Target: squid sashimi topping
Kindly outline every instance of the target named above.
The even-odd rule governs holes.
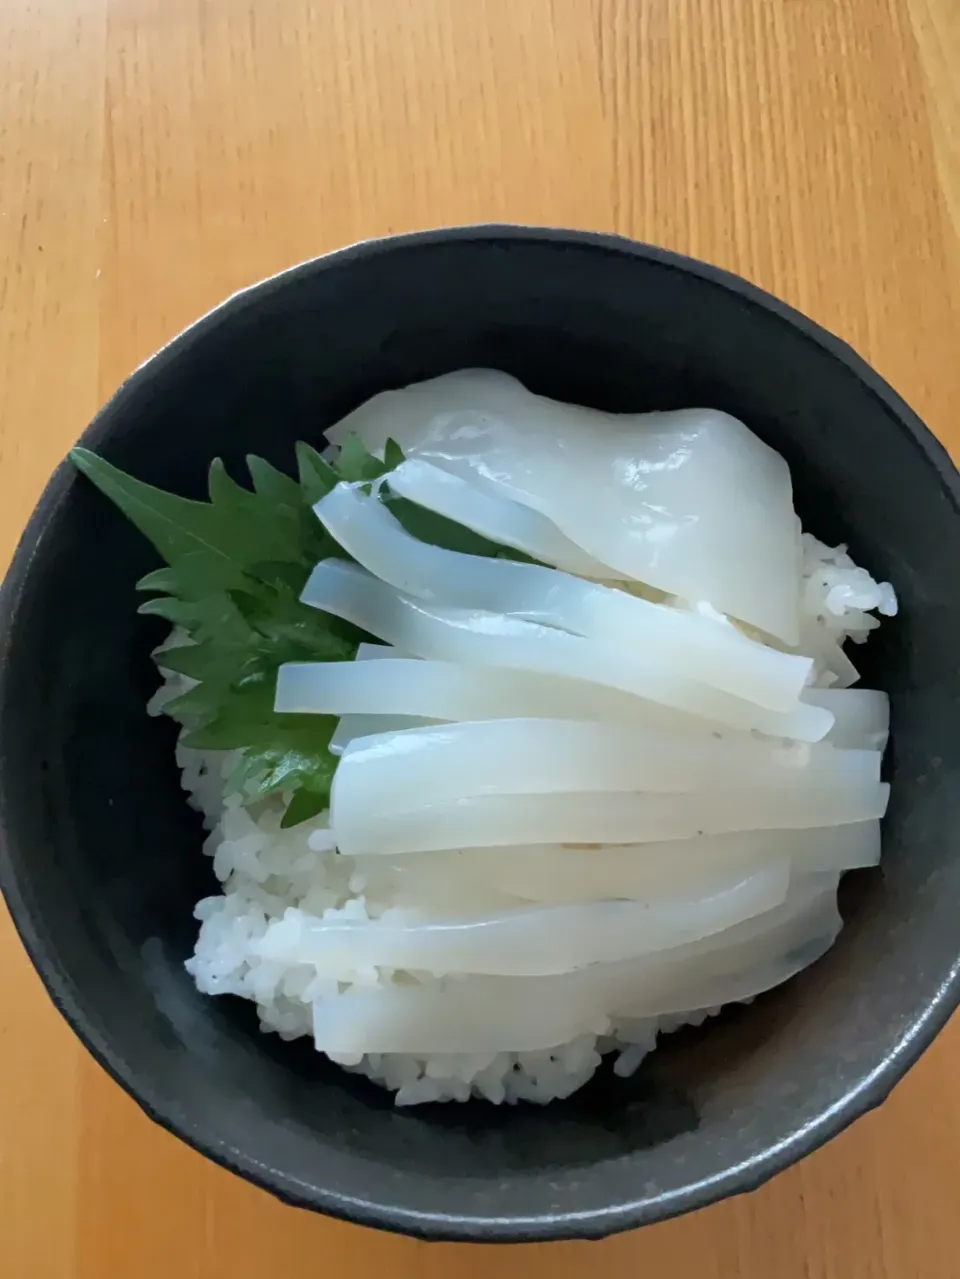
[[[165,562],[141,580],[142,612],[171,628],[154,655],[163,681],[147,709],[180,723],[176,757],[189,804],[201,814],[219,890],[196,903],[197,946],[185,966],[201,992],[255,1002],[262,1031],[310,1039],[318,1052],[390,1090],[399,1106],[439,1101],[548,1102],[578,1090],[609,1056],[616,1074],[630,1075],[663,1033],[774,989],[818,961],[841,930],[836,890],[844,873],[878,866],[890,786],[882,766],[891,728],[887,693],[859,686],[857,645],[898,608],[894,588],[800,527],[787,463],[741,421],[708,406],[621,415],[544,398],[501,371],[469,368],[372,397],[313,443],[298,443],[289,474],[250,456],[246,488],[219,459],[210,465],[208,502],[159,491],[80,448],[72,460],[149,538]]]
[[[544,515],[573,543],[627,577],[689,600],[701,600],[790,644],[799,639],[799,527],[793,507],[790,472],[783,459],[732,416],[705,407],[644,414],[610,414],[537,396],[505,373],[482,369],[461,371],[374,397],[342,421],[329,437],[338,442],[354,432],[370,450],[381,451],[390,437],[411,457],[421,458]]]

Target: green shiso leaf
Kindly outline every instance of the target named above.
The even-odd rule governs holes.
[[[405,460],[399,445],[388,440],[383,461],[368,453],[358,438],[347,438],[334,465],[304,441],[296,445],[297,479],[255,455],[246,458],[252,489],[237,483],[219,458],[210,463],[207,502],[171,494],[132,477],[83,447],[69,454],[75,466],[124,513],[156,549],[166,564],[142,577],[137,589],[152,596],[140,606],[140,613],[161,617],[185,632],[154,655],[159,667],[194,680],[193,686],[167,703],[163,709],[185,726],[184,744],[199,749],[243,752],[225,785],[249,803],[278,793],[289,797],[282,825],[290,827],[321,813],[329,804],[330,787],[337,760],[328,747],[337,720],[326,716],[277,714],[273,708],[278,667],[287,662],[352,660],[365,634],[345,622],[302,604],[299,597],[311,570],[319,560],[333,556],[348,558],[316,517],[311,508],[337,484],[344,481],[370,487]],[[376,487],[379,497],[411,535],[431,544],[472,555],[528,559],[390,492],[388,481]]]

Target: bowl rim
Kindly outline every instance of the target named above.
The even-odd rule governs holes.
[[[431,1240],[513,1242],[598,1238],[684,1214],[733,1195],[752,1191],[792,1164],[819,1148],[867,1111],[880,1104],[936,1037],[960,1001],[960,953],[931,999],[914,1015],[894,1047],[865,1078],[813,1121],[777,1143],[718,1174],[663,1193],[628,1195],[611,1207],[571,1213],[529,1216],[473,1215],[430,1212],[367,1201],[303,1182],[273,1167],[267,1167],[180,1114],[176,1104],[136,1078],[110,1040],[89,1019],[81,992],[49,957],[8,855],[4,797],[5,754],[0,753],[0,887],[19,937],[50,998],[92,1056],[151,1120],[215,1163],[289,1203],[359,1224]],[[127,376],[82,433],[80,443],[95,449],[109,431],[106,421],[141,382],[159,373],[224,321],[291,284],[321,271],[382,255],[450,243],[552,243],[637,258],[701,279],[785,325],[844,365],[897,423],[932,467],[955,509],[960,509],[960,477],[946,449],[891,386],[844,341],[775,296],[730,271],[675,252],[611,233],[507,223],[481,223],[369,238],[304,261],[235,292],[181,331]],[[11,628],[30,568],[48,523],[74,481],[72,469],[63,461],[49,480],[23,532],[0,590],[0,702],[7,669]]]

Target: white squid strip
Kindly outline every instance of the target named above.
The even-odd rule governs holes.
[[[570,972],[595,963],[610,963],[681,946],[712,935],[775,907],[785,899],[789,884],[789,862],[781,858],[740,878],[735,878],[710,895],[658,900],[655,905],[640,901],[604,901],[557,907],[525,907],[492,915],[406,923],[387,918],[366,921],[321,919],[294,909],[268,927],[256,950],[264,959],[312,965],[320,975],[347,981],[352,973],[372,967],[422,971],[439,976],[452,973],[537,976]]]
[[[409,1053],[414,1054],[523,1052],[552,1050],[582,1034],[608,1034],[616,1015],[577,1001],[535,988],[548,979],[465,978],[442,989],[434,985],[400,986],[348,993],[313,1004],[314,1043],[318,1051],[351,1057],[371,1053]],[[786,981],[822,955],[834,940],[827,934],[813,942],[791,962],[785,955],[741,973],[662,990],[654,988],[625,1001],[621,1017],[664,1016],[746,1001]]]
[[[393,858],[369,857],[344,859],[351,867],[351,881],[356,891],[377,902],[388,902],[397,909],[415,911],[418,917],[441,917],[468,912],[474,915],[512,909],[527,905],[534,899],[510,891],[499,884],[495,875],[484,873],[476,863],[461,874],[456,867],[463,861],[459,855],[443,852]],[[569,898],[546,904],[568,904],[579,899]],[[672,896],[677,896],[677,889],[671,889]],[[598,897],[583,900],[602,900]]]
[[[402,713],[391,713],[381,705],[371,706],[364,711],[350,713],[341,708],[326,713],[341,715],[340,721],[329,743],[330,753],[340,755],[347,744],[356,738],[388,731],[421,726],[432,722],[432,718]],[[302,681],[298,681],[296,674],[303,666],[310,668],[313,664],[290,664],[286,677],[282,666],[278,673],[278,688],[274,710],[292,712],[316,710],[316,707],[302,707],[299,703],[297,693]],[[332,672],[342,672],[355,669],[355,663],[392,659],[400,655],[391,646],[377,645],[363,642],[358,645],[354,663],[348,664],[341,662],[325,664]],[[287,690],[281,694],[281,685]]]
[[[481,611],[434,608],[400,594],[356,566],[339,559],[327,559],[314,568],[301,596],[302,602],[345,619],[401,649],[421,657],[519,669],[588,680],[699,717],[780,737],[817,741],[826,735],[833,723],[832,714],[818,707],[800,704],[789,712],[771,711],[689,679],[678,678],[621,649],[530,622]]]
[[[712,972],[708,963],[700,973],[687,975],[662,991],[653,990],[628,996],[614,1010],[614,1017],[644,1017],[684,1014],[750,1000],[786,982],[822,957],[835,941],[841,920],[834,910],[838,926],[814,937],[801,946],[765,959],[744,970],[730,973]]]
[[[350,484],[339,484],[314,506],[314,511],[334,539],[355,560],[376,577],[405,594],[445,607],[476,609],[522,618],[582,636],[641,651],[646,662],[661,664],[667,672],[701,682],[772,710],[787,711],[794,707],[814,668],[810,658],[784,653],[748,638],[727,621],[648,600],[543,566],[465,554],[424,543],[409,534],[381,501]]]
[[[825,910],[831,919],[837,918],[836,893],[840,877],[839,873],[831,871],[791,875],[791,882],[785,900],[766,912],[748,918],[726,930],[716,938],[705,938],[684,947],[683,954],[673,952],[670,959],[698,961],[707,953],[713,956],[713,965],[726,971],[740,962],[739,958],[727,962],[735,947],[774,940],[779,944],[788,929],[799,928],[805,937],[808,918],[822,919]],[[724,958],[718,956],[717,951],[722,951]],[[751,951],[750,956],[755,957],[757,952]]]
[[[631,794],[484,795],[400,811],[376,810],[351,803],[345,812],[334,799],[330,821],[342,854],[398,854],[447,849],[553,843],[626,843],[689,839],[701,835],[736,831],[802,829],[867,821],[884,816],[889,796],[889,784],[826,782],[806,785],[729,789],[691,795]]]
[[[331,809],[341,816],[353,806],[373,812],[409,807],[411,799],[419,806],[487,794],[545,794],[576,792],[696,792],[728,787],[740,789],[808,786],[861,785],[880,782],[880,752],[838,751],[831,746],[783,748],[745,736],[731,740],[697,740],[620,725],[561,719],[520,718],[438,725],[377,734],[353,741],[345,750],[333,780]]]
[[[749,831],[701,837],[685,841],[575,848],[560,844],[441,851],[392,857],[364,856],[354,858],[355,869],[383,895],[385,886],[408,902],[442,900],[449,904],[473,900],[474,893],[488,895],[497,893],[544,904],[564,904],[589,900],[649,899],[697,891],[780,856],[790,857],[791,873],[839,872],[876,865],[880,857],[880,829],[878,820],[833,827],[791,831]]]
[[[424,726],[432,723],[429,718],[400,715],[379,714],[347,714],[341,716],[339,723],[330,740],[329,749],[332,754],[341,755],[347,746],[356,740],[370,736]]]
[[[536,396],[510,375],[487,369],[468,369],[373,397],[330,430],[329,437],[338,443],[353,431],[374,451],[382,451],[388,437],[396,440],[408,456],[417,457],[541,513],[590,556],[634,579],[690,601],[708,601],[719,611],[753,625],[793,646],[798,640],[800,545],[789,470],[784,460],[736,419],[712,409],[640,414],[610,414]]]
[[[434,984],[418,986],[390,986],[350,992],[313,1002],[314,1043],[317,1050],[338,1057],[357,1059],[365,1053],[489,1053],[549,1049],[573,1039],[581,1032],[606,1033],[611,1023],[602,1011],[584,1015],[583,1010],[552,1007],[549,1012],[531,1005],[531,991],[524,1000],[491,1002],[500,992],[470,978],[442,988]]]
[[[782,904],[720,934],[649,958],[645,971],[627,963],[594,973],[573,974],[585,984],[593,982],[593,996],[612,1010],[615,1017],[655,1017],[692,1011],[747,1000],[786,980],[819,958],[832,944],[843,925],[836,903],[836,879],[832,876],[816,876],[793,886]]]
[[[814,895],[792,891],[783,905],[751,921],[753,935],[744,938],[742,926],[692,946],[628,961],[545,978],[468,977],[447,982],[352,991],[313,1004],[315,1041],[319,1051],[348,1054],[396,1052],[430,1053],[528,1051],[550,1049],[583,1033],[605,1033],[609,1028],[609,1013],[659,1016],[748,999],[781,982],[820,955],[833,942],[841,924],[835,903],[835,891],[829,888]],[[712,976],[702,977],[704,966]]]
[[[826,740],[839,748],[857,748],[883,751],[889,738],[890,718],[889,697],[885,692],[867,689],[843,688],[805,689],[802,699],[807,704],[820,707],[834,715],[835,723]]]
[[[386,476],[386,483],[395,494],[456,522],[497,544],[519,550],[532,558],[581,576],[602,580],[623,580],[623,575],[587,555],[548,519],[533,509],[483,489],[419,458],[407,460]]]
[[[395,657],[396,651],[388,646],[360,645],[360,649],[377,647],[386,656],[374,662],[289,663],[279,667],[275,710],[285,712],[372,716],[382,714],[451,721],[507,718],[517,716],[590,718],[604,721],[647,722],[667,728],[678,721],[699,736],[710,737],[710,729],[614,689],[582,680],[498,667]]]

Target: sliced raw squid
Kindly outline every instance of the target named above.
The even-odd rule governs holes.
[[[562,844],[437,851],[390,857],[373,855],[354,857],[354,868],[380,900],[395,894],[406,903],[442,901],[449,906],[471,902],[476,894],[486,901],[494,893],[546,904],[560,904],[591,900],[648,899],[698,891],[778,856],[788,856],[793,874],[842,871],[876,865],[880,856],[880,822],[874,821],[807,830],[737,832],[662,843],[573,847]]]
[[[357,1058],[367,1053],[409,1053],[413,1054],[526,1052],[552,1050],[582,1034],[608,1035],[614,1028],[618,1012],[606,1012],[589,997],[574,1000],[569,992],[540,989],[548,981],[571,983],[574,976],[561,978],[465,978],[445,985],[393,986],[351,991],[313,1004],[314,1041],[317,1050],[335,1056]],[[689,1013],[752,999],[786,981],[822,956],[834,941],[834,935],[825,933],[791,955],[780,955],[741,972],[672,983],[667,979],[652,987],[639,976],[636,999],[626,999],[620,1017],[629,1018]]]
[[[716,973],[707,968],[702,972],[677,981],[669,990],[638,993],[636,997],[629,997],[615,1010],[614,1019],[687,1014],[750,1000],[784,983],[823,956],[836,939],[836,932],[830,931],[814,938],[805,945],[747,968],[728,973]]]
[[[547,518],[531,508],[483,489],[419,458],[411,458],[387,475],[386,482],[392,492],[438,514],[445,516],[498,544],[521,551],[534,559],[582,576],[602,580],[621,580],[623,575],[590,557],[571,541]]]
[[[372,714],[342,714],[339,723],[330,740],[329,749],[332,754],[341,755],[347,746],[356,740],[375,735],[424,726],[432,722],[426,718],[402,715],[380,715]]]
[[[345,747],[355,739],[378,733],[425,725],[433,722],[433,717],[408,714],[404,712],[392,713],[379,702],[363,707],[346,708],[339,704],[335,710],[320,713],[341,715],[340,721],[329,743],[329,751],[335,755],[341,755]],[[303,705],[305,684],[310,685],[310,676],[304,677],[304,671],[311,671],[314,664],[292,664],[279,668],[275,708],[277,712],[317,711],[317,706]],[[399,654],[393,647],[362,642],[358,645],[355,662],[348,664],[341,662],[317,664],[320,668],[329,670],[334,676],[334,683],[339,684],[343,672],[357,669],[356,664],[396,658]]]
[[[509,887],[498,883],[495,874],[485,874],[479,864],[479,858],[490,850],[483,850],[466,855],[447,851],[394,857],[365,857],[343,858],[344,866],[349,864],[353,889],[369,902],[384,903],[428,917],[441,917],[467,912],[474,915],[520,907],[538,899],[509,891]],[[579,900],[601,900],[610,895],[591,897],[558,899],[547,904],[566,904]],[[663,894],[676,896],[677,889],[673,887]]]
[[[361,1054],[370,1052],[465,1053],[544,1050],[555,1047],[582,1033],[607,1034],[612,1018],[667,1015],[752,998],[793,975],[828,949],[842,924],[835,905],[835,880],[833,887],[792,890],[782,905],[751,920],[747,934],[742,925],[694,944],[632,960],[546,977],[466,977],[435,983],[356,990],[315,1002],[313,1009],[315,1041],[318,1050],[341,1054]]]
[[[870,689],[832,688],[805,689],[802,700],[806,703],[829,711],[834,717],[834,725],[826,739],[838,748],[856,748],[883,751],[887,742],[890,726],[890,713],[889,696],[884,692]]]
[[[356,803],[331,805],[331,825],[343,854],[397,854],[446,849],[552,843],[625,843],[688,839],[705,834],[757,830],[788,830],[867,821],[884,816],[889,796],[887,783],[826,781],[822,783],[724,789],[692,794],[573,793],[552,795],[506,794],[472,797],[397,811]]]
[[[355,1064],[365,1053],[489,1053],[551,1049],[586,1031],[603,1034],[610,1030],[610,1018],[600,1010],[554,1004],[547,1009],[532,1002],[540,992],[526,990],[507,979],[500,979],[495,987],[490,979],[468,979],[447,984],[395,985],[353,990],[313,1002],[314,1043],[317,1050]]]
[[[338,815],[351,806],[388,810],[409,806],[411,797],[424,806],[484,794],[547,794],[577,792],[703,792],[725,787],[741,789],[879,783],[881,755],[876,751],[839,751],[830,746],[786,748],[745,735],[723,739],[697,739],[623,725],[561,719],[520,718],[446,724],[385,732],[355,740],[346,747],[332,783],[331,810]]]
[[[292,908],[281,919],[269,925],[256,950],[264,959],[315,966],[318,974],[349,982],[353,973],[375,967],[428,972],[438,976],[463,972],[520,976],[532,976],[571,972],[595,963],[611,963],[695,942],[783,903],[789,886],[789,862],[782,857],[716,889],[687,898],[658,899],[655,906],[643,901],[603,901],[556,907],[529,906],[485,916],[405,921],[399,911],[377,920],[320,919]]]
[[[509,375],[489,369],[464,370],[373,397],[333,427],[328,436],[338,443],[353,431],[374,451],[382,451],[388,438],[394,438],[409,456],[418,457],[543,514],[587,554],[629,577],[691,601],[708,601],[721,612],[751,624],[789,644],[798,642],[800,544],[789,470],[783,459],[736,419],[716,410],[696,409],[640,414],[612,414],[538,397]]]
[[[349,621],[397,647],[422,657],[520,669],[591,681],[700,718],[781,737],[819,741],[832,727],[832,715],[821,708],[802,704],[787,712],[771,711],[692,680],[676,676],[626,650],[527,621],[478,610],[440,608],[420,602],[393,590],[355,565],[333,558],[316,565],[302,593],[303,602]]]
[[[540,565],[469,555],[426,544],[409,534],[380,500],[353,485],[339,484],[314,507],[317,516],[342,548],[371,574],[405,594],[447,607],[474,608],[533,621],[636,651],[645,661],[661,664],[666,671],[701,682],[773,710],[790,711],[813,672],[812,659],[779,651],[748,638],[724,619],[656,603]]]
[[[394,649],[382,645],[385,658],[374,663],[364,662],[289,663],[279,668],[275,708],[279,712],[316,713],[352,717],[386,715],[450,721],[506,718],[511,716],[580,717],[607,721],[648,722],[666,727],[679,716],[603,685],[529,671],[453,662],[393,657]],[[690,732],[710,737],[710,726],[685,719]]]

